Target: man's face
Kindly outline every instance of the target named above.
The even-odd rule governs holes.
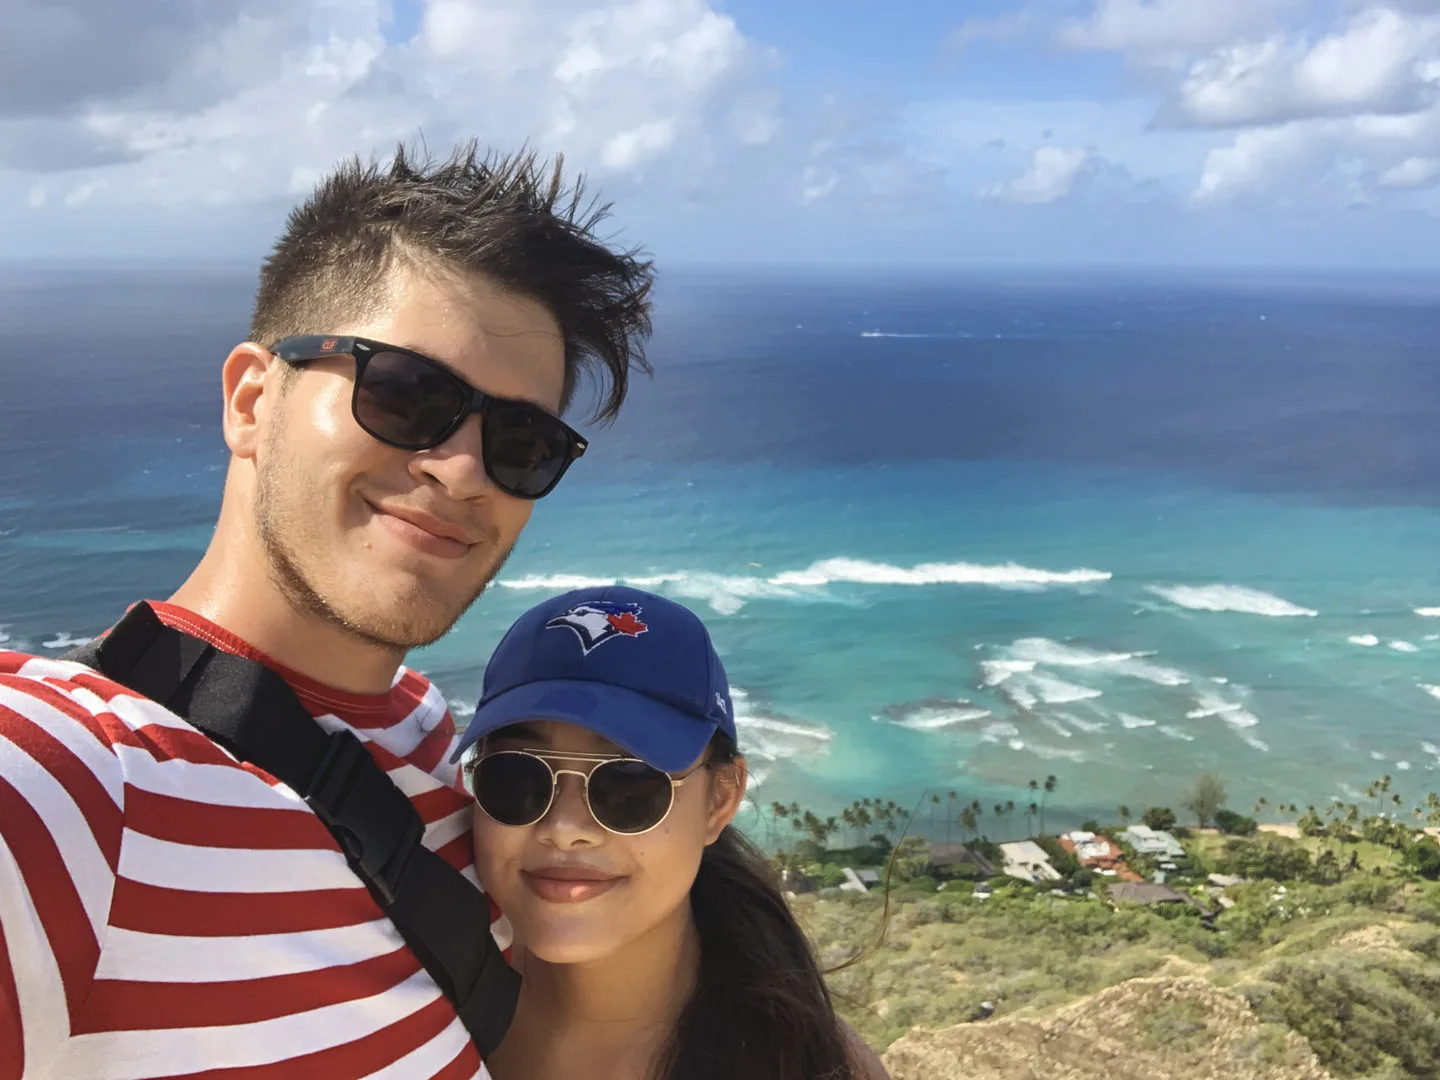
[[[355,364],[348,355],[310,363],[293,379],[271,417],[256,458],[255,524],[273,576],[291,602],[380,647],[407,649],[431,643],[449,630],[500,569],[529,519],[533,504],[502,493],[487,479],[482,461],[480,417],[472,415],[455,435],[433,451],[409,452],[389,447],[363,432],[350,414]],[[387,305],[367,322],[325,328],[325,332],[365,337],[415,350],[447,365],[474,386],[499,397],[531,401],[558,412],[564,386],[564,349],[559,324],[539,303],[499,291],[485,279],[398,273]],[[458,533],[463,539],[438,536],[435,531]]]

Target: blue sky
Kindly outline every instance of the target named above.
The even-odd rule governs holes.
[[[526,141],[545,152],[563,151],[615,205],[621,235],[673,263],[1434,266],[1440,222],[1440,0],[890,0],[215,0],[192,6],[160,0],[17,0],[0,53],[0,225],[8,252],[25,257],[252,257],[264,250],[289,206],[340,156],[381,154],[422,134],[433,148],[470,134],[504,150]]]

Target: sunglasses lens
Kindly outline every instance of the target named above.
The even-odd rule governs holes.
[[[365,367],[355,398],[355,416],[360,425],[375,437],[399,447],[418,450],[436,446],[469,402],[464,386],[443,369],[415,357],[399,353],[382,351],[372,355]]]
[[[571,438],[565,426],[556,418],[538,407],[524,403],[495,402],[487,411],[484,423],[484,452],[487,469],[496,485],[511,495],[523,498],[539,498],[555,484],[570,462]]]
[[[591,812],[601,825],[617,833],[640,833],[652,828],[664,819],[669,810],[673,796],[673,785],[668,774],[634,759],[603,762],[591,774],[589,780],[589,797]]]
[[[530,755],[512,752],[499,752],[482,758],[475,768],[473,780],[475,798],[486,814],[501,825],[522,826],[533,824],[544,816],[551,799],[553,778],[544,762]]]

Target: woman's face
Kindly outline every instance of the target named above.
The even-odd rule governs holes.
[[[561,775],[551,808],[537,824],[515,827],[498,824],[477,806],[474,812],[474,848],[476,869],[484,887],[512,923],[517,942],[540,959],[552,963],[578,963],[604,958],[676,916],[686,906],[704,848],[715,840],[737,812],[744,790],[744,763],[694,770],[675,790],[674,804],[663,823],[645,834],[630,836],[607,832],[588,811],[580,776]],[[558,756],[548,759],[553,768],[589,772],[594,762],[560,760],[562,754],[625,755],[615,744],[585,729],[556,721],[534,721],[500,730],[485,740],[480,753],[531,748]]]

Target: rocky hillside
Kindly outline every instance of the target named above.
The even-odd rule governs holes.
[[[1091,1080],[1095,1077],[1120,1080],[1330,1080],[1305,1038],[1279,1025],[1262,1023],[1242,995],[1215,987],[1202,977],[1132,979],[1044,1015],[1008,1017],[981,1023],[964,1024],[933,1032],[916,1029],[892,1044],[883,1059],[894,1080]]]
[[[795,906],[829,968],[862,956],[829,976],[838,1009],[884,1057],[896,1080],[1058,1080],[1093,1076],[1113,1080],[1388,1080],[1440,1078],[1440,888],[1366,878],[1333,887],[1250,885],[1212,931],[1191,917],[1001,887],[990,900],[945,896],[893,898],[887,933],[877,946],[882,910],[879,897],[799,898]]]

